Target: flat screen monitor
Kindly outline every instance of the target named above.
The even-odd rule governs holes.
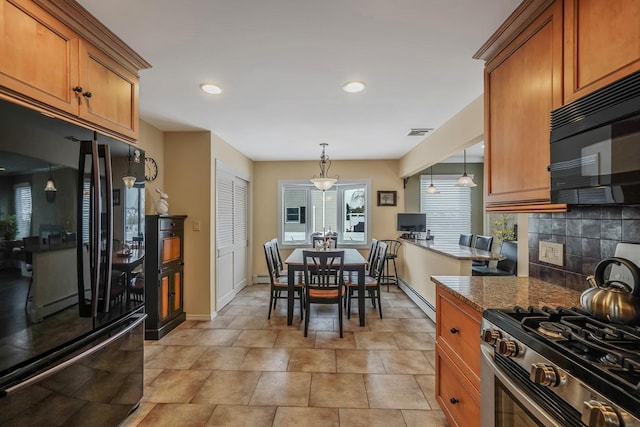
[[[426,214],[422,213],[397,213],[397,231],[418,232],[426,232]]]

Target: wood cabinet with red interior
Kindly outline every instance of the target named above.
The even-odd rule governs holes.
[[[184,223],[186,216],[168,216],[146,215],[145,220],[145,303],[148,316],[145,325],[145,339],[159,339],[185,320],[184,303]]]

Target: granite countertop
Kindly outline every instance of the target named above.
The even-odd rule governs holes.
[[[439,244],[434,240],[403,239],[399,239],[403,242],[414,245],[424,249],[450,257],[460,260],[467,260],[486,261],[499,260],[502,258],[500,254],[465,246],[454,244]]]
[[[480,312],[488,308],[505,308],[517,305],[524,308],[531,306],[537,307],[548,306],[552,307],[563,306],[569,307],[574,306],[580,306],[580,292],[562,287],[537,279],[526,277],[472,276],[432,276],[431,280],[440,288],[458,298],[474,309]]]

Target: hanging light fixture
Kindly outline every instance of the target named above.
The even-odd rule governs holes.
[[[135,185],[136,177],[131,174],[131,147],[129,146],[128,158],[128,162],[127,175],[122,178],[126,188],[131,188]]]
[[[427,188],[426,193],[429,194],[438,194],[440,193],[438,189],[433,184],[433,174],[432,167],[434,166],[431,166],[430,169],[430,177],[431,182],[429,187]]]
[[[56,192],[57,190],[56,186],[55,185],[55,181],[53,180],[51,171],[52,169],[50,163],[49,170],[49,177],[46,183],[46,185],[44,189],[45,192]]]
[[[314,184],[316,188],[323,191],[328,190],[337,182],[338,177],[334,178],[331,178],[327,176],[329,169],[331,165],[331,162],[325,152],[325,149],[328,144],[326,143],[321,143],[322,151],[319,164],[320,168],[320,176],[316,178],[315,176],[310,181]]]
[[[464,171],[463,175],[459,178],[455,186],[460,187],[476,187],[477,185],[470,176],[467,175],[466,168],[466,150],[464,150]]]

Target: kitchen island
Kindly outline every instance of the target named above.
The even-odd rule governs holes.
[[[432,276],[431,280],[436,286],[437,313],[436,318],[436,397],[451,425],[480,426],[480,327],[483,310],[490,308],[526,307],[561,306],[579,306],[580,292],[551,284],[537,279],[525,277],[456,276]]]
[[[471,276],[472,261],[492,261],[501,259],[499,254],[465,246],[437,243],[433,240],[401,239],[403,248],[400,265],[400,286],[411,299],[434,321],[436,316],[436,298],[435,285],[429,278],[434,275],[453,276]]]

